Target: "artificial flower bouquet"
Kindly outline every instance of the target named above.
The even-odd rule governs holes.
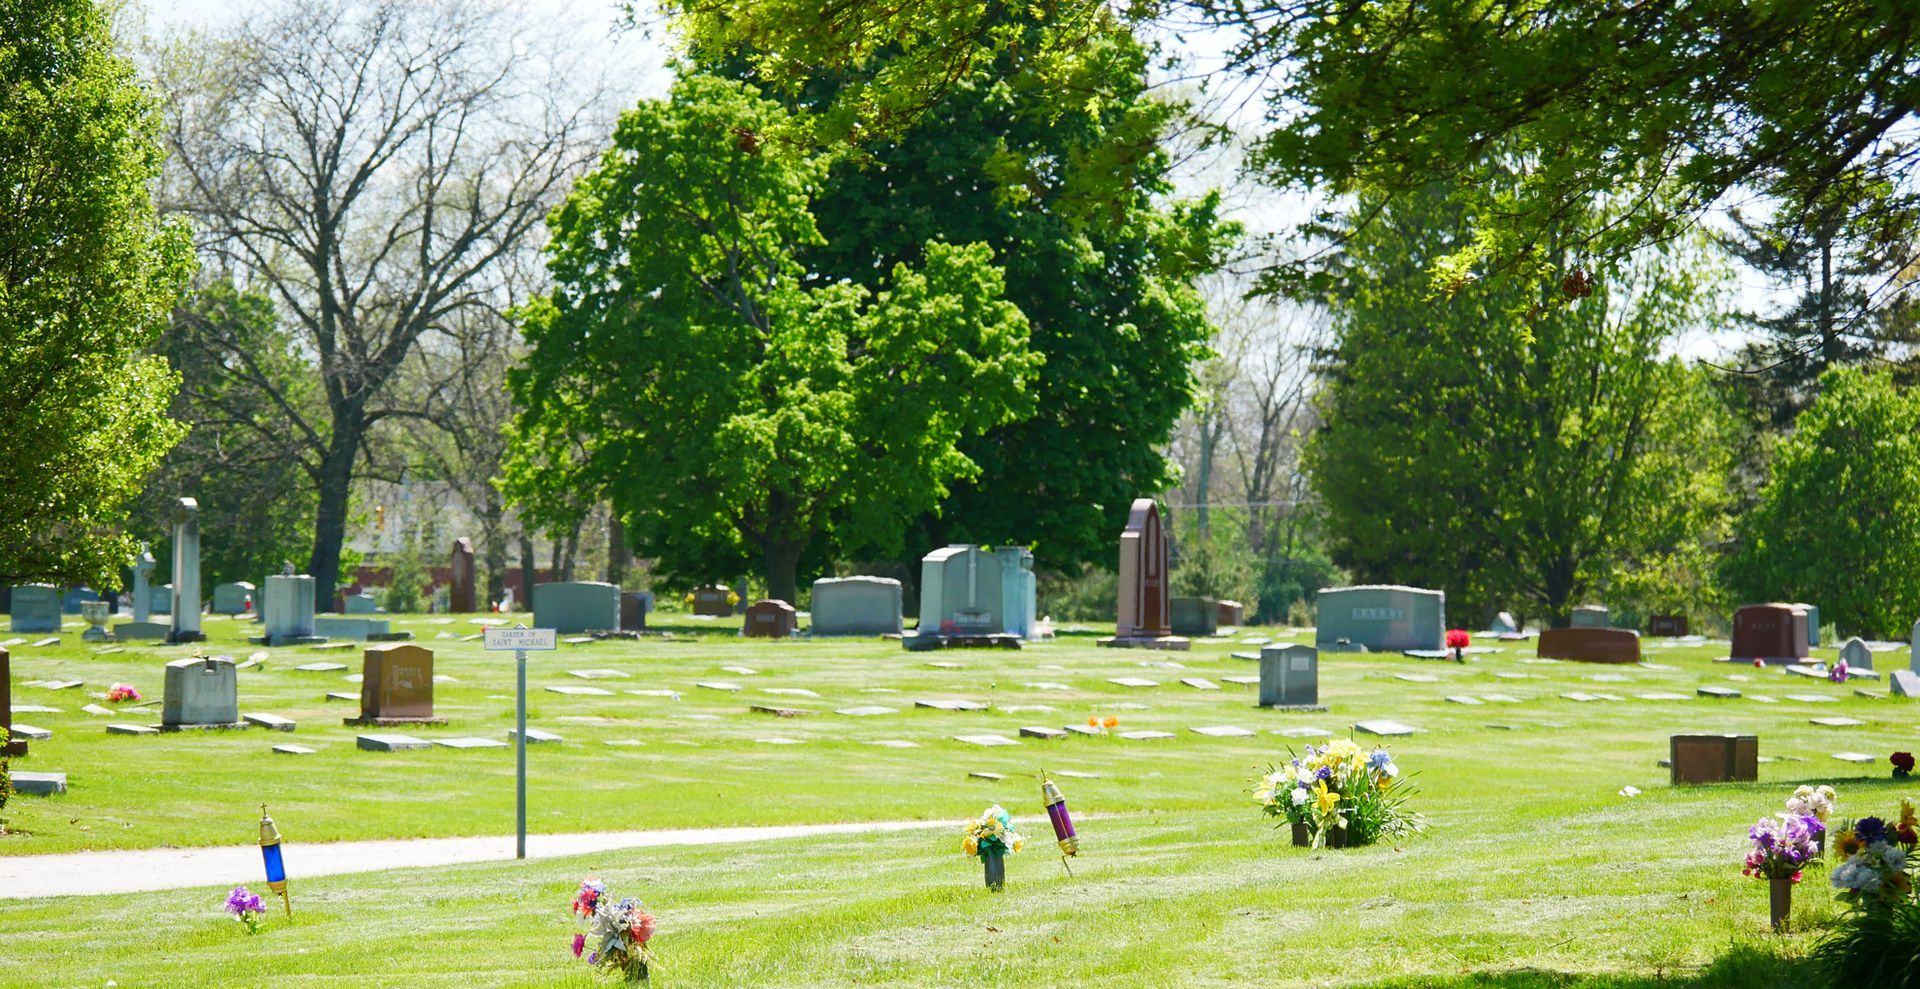
[[[225,903],[225,910],[244,926],[249,935],[257,934],[261,928],[265,913],[264,903],[260,897],[243,886],[238,886],[231,891]]]
[[[105,698],[108,702],[117,704],[128,701],[139,701],[142,695],[133,685],[122,683],[113,683],[107,692]]]
[[[1898,780],[1910,779],[1913,775],[1915,767],[1915,758],[1911,752],[1900,751],[1893,753],[1888,760],[1892,766],[1892,778]]]
[[[1910,799],[1902,799],[1899,817],[1891,824],[1879,817],[1862,817],[1836,834],[1835,851],[1843,859],[1833,870],[1831,881],[1841,899],[1857,909],[1909,904],[1914,901],[1913,853],[1920,842],[1920,820],[1916,820],[1914,805]]]
[[[1367,751],[1350,740],[1330,740],[1324,746],[1312,747],[1256,780],[1252,791],[1268,816],[1283,818],[1286,823],[1304,827],[1311,847],[1336,847],[1371,844],[1383,837],[1395,838],[1416,834],[1424,829],[1424,819],[1405,810],[1405,803],[1415,792],[1383,747]]]
[[[1019,852],[1024,846],[1024,837],[1013,830],[1008,812],[996,804],[984,811],[979,820],[970,823],[963,832],[962,847],[964,853],[971,856],[993,856]]]
[[[1782,812],[1772,817],[1760,818],[1748,831],[1751,846],[1744,861],[1743,874],[1758,879],[1785,879],[1793,883],[1799,883],[1804,868],[1816,855],[1814,844],[1815,829],[1820,827],[1820,821],[1814,817]]]
[[[588,963],[619,972],[630,984],[647,980],[654,958],[647,946],[655,931],[656,919],[638,900],[630,897],[615,900],[608,893],[606,885],[596,877],[587,877],[581,884],[572,904],[573,915],[587,922],[588,930],[575,934],[572,941],[572,950],[575,957],[584,957]]]
[[[1832,787],[1825,785],[1818,786],[1800,785],[1785,802],[1785,811],[1788,815],[1801,818],[1808,828],[1817,855],[1824,851],[1825,839],[1829,821],[1836,807],[1836,794]]]
[[[1464,664],[1464,650],[1470,646],[1471,642],[1470,634],[1462,629],[1451,629],[1445,633],[1445,643],[1447,648],[1452,651],[1454,661]]]

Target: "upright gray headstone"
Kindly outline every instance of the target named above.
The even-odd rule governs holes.
[[[42,584],[15,585],[11,593],[11,631],[18,633],[58,633],[62,624],[61,594],[56,587]]]
[[[315,625],[315,581],[311,575],[281,574],[266,577],[262,605],[264,639],[267,645],[280,646],[314,640],[317,636]]]
[[[563,634],[593,631],[614,631],[619,629],[619,588],[611,583],[591,581],[542,583],[535,586],[531,603],[534,616],[533,627],[554,629]]]
[[[1260,655],[1260,677],[1258,703],[1261,707],[1317,705],[1317,651],[1312,647],[1296,644],[1263,646]]]
[[[1002,600],[1000,625],[1003,631],[1027,639],[1034,638],[1034,626],[1037,619],[1037,582],[1033,571],[1034,557],[1026,547],[1011,546],[995,548],[994,553],[1000,564]]]
[[[1873,660],[1871,651],[1863,640],[1856,636],[1848,639],[1839,649],[1839,659],[1847,664],[1850,669],[1873,672]]]
[[[165,670],[162,726],[229,725],[240,722],[237,704],[237,670],[232,660],[225,657],[187,657],[167,663]]]
[[[1583,605],[1573,608],[1571,615],[1570,626],[1576,628],[1605,628],[1610,627],[1610,614],[1607,607],[1596,605]]]
[[[149,606],[151,612],[162,613],[170,616],[172,607],[172,583],[149,588]]]
[[[1916,621],[1911,633],[1910,654],[1910,670],[1920,675],[1920,621]]]
[[[990,634],[1004,631],[1003,616],[1005,597],[1002,587],[1002,566],[1000,558],[973,545],[955,544],[934,551],[923,557],[920,590],[920,634],[937,633],[949,622],[961,634]]]
[[[348,615],[365,614],[377,614],[379,610],[377,602],[373,595],[364,591],[357,594],[344,596],[343,613]]]
[[[1804,608],[1807,613],[1808,647],[1820,647],[1822,640],[1822,634],[1820,614],[1818,606],[1804,603],[1796,603],[1798,607]]]
[[[812,585],[811,634],[817,637],[834,636],[870,636],[902,633],[902,586],[898,580],[871,576],[817,579]]]
[[[1920,697],[1920,674],[1910,670],[1893,670],[1890,680],[1890,688],[1894,696],[1909,697]]]
[[[249,582],[240,581],[217,585],[213,588],[211,609],[214,613],[230,615],[240,615],[250,610],[250,604],[256,604],[256,586]]]
[[[197,501],[189,496],[178,499],[174,508],[173,561],[172,627],[167,637],[168,642],[188,642],[203,641],[205,636],[201,629],[200,557]]]
[[[1513,634],[1519,631],[1516,621],[1511,613],[1503,611],[1497,614],[1491,626],[1491,631],[1502,634]]]
[[[1446,627],[1444,592],[1397,585],[1363,585],[1350,587],[1321,589],[1317,594],[1316,645],[1321,650],[1336,648],[1341,639],[1376,652],[1443,648]]]

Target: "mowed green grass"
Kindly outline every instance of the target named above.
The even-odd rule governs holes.
[[[1745,986],[1793,983],[1799,954],[1836,910],[1819,873],[1798,894],[1797,935],[1768,936],[1764,885],[1738,875],[1744,828],[1800,782],[1834,782],[1845,814],[1886,813],[1904,792],[1874,766],[1834,761],[1832,752],[1886,753],[1920,744],[1920,705],[1855,697],[1853,689],[1710,660],[1725,647],[1650,647],[1657,669],[1532,662],[1528,643],[1459,666],[1389,655],[1322,655],[1322,714],[1257,711],[1251,690],[1197,691],[1179,678],[1255,674],[1239,642],[1199,643],[1187,655],[1096,649],[1087,635],[1013,652],[910,654],[882,640],[750,642],[674,615],[675,640],[571,645],[531,660],[532,724],[564,735],[564,743],[530,748],[530,828],[543,832],[881,820],[951,820],[946,830],[607,853],[571,859],[303,879],[299,867],[330,840],[505,833],[512,827],[512,750],[359,753],[339,719],[354,712],[323,693],[357,689],[339,674],[298,673],[291,666],[347,654],[283,648],[241,678],[242,709],[298,718],[298,732],[120,737],[78,708],[116,679],[159,697],[162,663],[185,650],[141,647],[98,657],[71,631],[59,647],[14,649],[14,702],[66,708],[17,718],[56,732],[16,767],[68,772],[66,797],[15,797],[0,854],[251,842],[259,803],[269,803],[286,836],[298,914],[252,939],[218,912],[224,889],[0,903],[0,985],[211,985],[271,978],[276,985],[587,986],[596,980],[566,953],[570,889],[590,871],[645,899],[661,917],[659,985],[1050,985]],[[1431,834],[1402,846],[1306,853],[1261,819],[1245,791],[1251,774],[1302,743],[1272,733],[1309,724],[1343,735],[1351,722],[1383,716],[1421,729],[1390,744],[1403,770],[1415,772]],[[403,618],[454,682],[435,689],[447,726],[413,732],[503,737],[512,720],[512,660],[436,634],[468,634],[472,626]],[[1762,736],[1761,784],[1672,790],[1657,762],[1677,731],[1749,731]],[[992,801],[1009,807],[1033,839],[1000,896],[982,891],[978,863],[958,853],[959,826]],[[1173,739],[1078,738],[982,749],[951,738],[1113,715],[1121,728],[1174,731]],[[1085,848],[1069,879],[1053,854],[1033,775],[1043,767],[1098,775],[1057,779],[1081,820]],[[1638,700],[1637,692],[1692,693],[1703,684],[1729,685],[1776,700]],[[914,710],[914,699],[945,697],[990,701],[987,713]],[[213,621],[214,650],[246,657],[240,624]],[[1257,738],[1205,738],[1189,729],[1229,723],[1261,732]],[[617,691],[614,697],[569,697],[541,688],[589,684]],[[51,692],[20,685],[41,678],[85,679],[83,689]],[[756,702],[816,711],[793,720],[748,712]],[[1520,703],[1450,704],[1445,695],[1509,694]],[[579,681],[567,669],[621,669],[628,679]],[[304,758],[269,754],[285,740],[322,749]],[[832,713],[859,704],[898,711],[864,719]],[[1864,727],[1819,728],[1810,717],[1859,717]],[[618,690],[681,690],[680,700],[618,694]],[[695,688],[701,679],[740,683],[738,694]],[[1146,676],[1161,686],[1125,689],[1107,679]],[[1571,691],[1616,694],[1622,701],[1567,701]],[[820,699],[766,693],[767,688],[810,688]]]

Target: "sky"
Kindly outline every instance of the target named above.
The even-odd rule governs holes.
[[[665,95],[672,79],[667,64],[673,54],[668,35],[624,28],[622,8],[607,0],[500,0],[506,6],[520,8],[545,27],[562,29],[571,40],[573,62],[600,74],[619,105]],[[1215,158],[1177,176],[1182,193],[1198,193],[1209,187],[1222,187],[1234,216],[1256,232],[1281,232],[1305,217],[1316,201],[1302,195],[1277,192],[1238,178],[1230,161]],[[146,4],[148,28],[156,32],[218,28],[255,6],[250,0],[134,0]],[[1217,66],[1229,40],[1217,33],[1183,27],[1164,36],[1201,70]],[[1743,334],[1694,332],[1670,342],[1669,352],[1688,358],[1721,358],[1741,343]],[[1724,288],[1742,308],[1765,308],[1774,296],[1761,276],[1749,270],[1729,267]],[[1259,103],[1243,85],[1236,94],[1230,123],[1243,131],[1259,127]]]

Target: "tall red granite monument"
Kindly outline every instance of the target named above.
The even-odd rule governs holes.
[[[1134,500],[1127,525],[1120,536],[1118,605],[1115,637],[1098,640],[1101,646],[1187,650],[1191,640],[1173,635],[1170,624],[1170,586],[1168,568],[1168,543],[1155,499],[1142,498]]]

